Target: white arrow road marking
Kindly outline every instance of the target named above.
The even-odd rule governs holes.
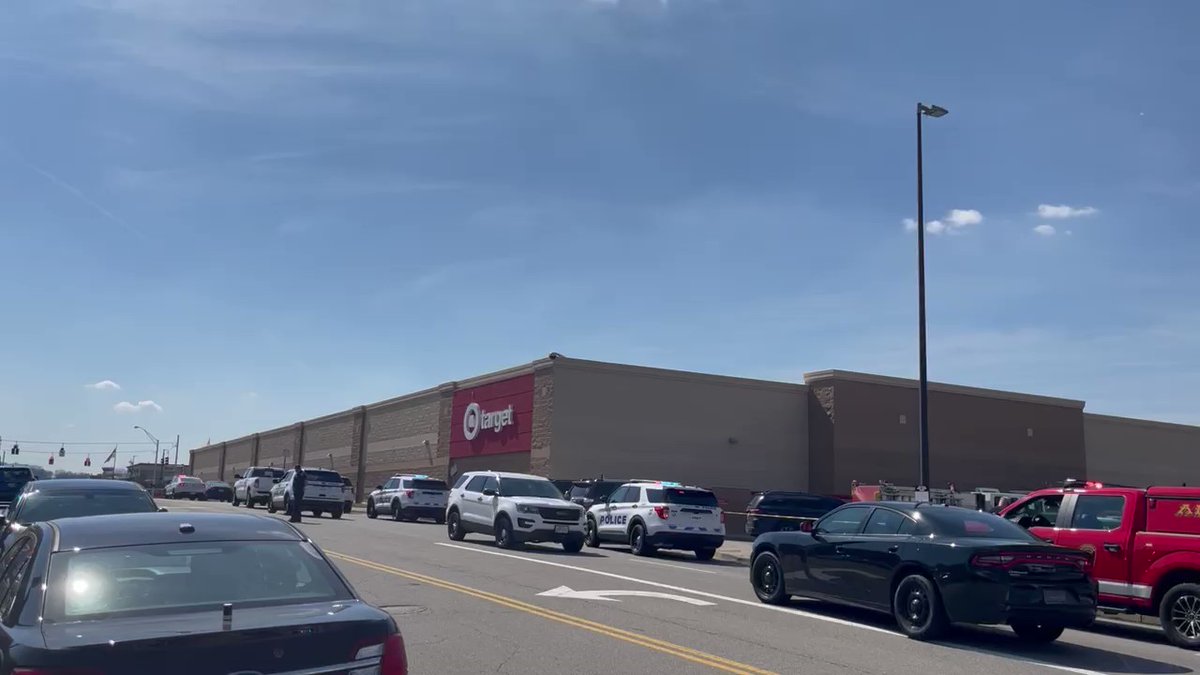
[[[619,602],[614,596],[622,596],[645,597],[674,600],[698,606],[714,606],[715,603],[684,596],[654,591],[622,590],[604,590],[576,591],[567,586],[561,586],[538,594],[540,596],[570,598]]]

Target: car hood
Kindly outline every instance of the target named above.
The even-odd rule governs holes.
[[[571,502],[560,499],[556,499],[537,497],[514,496],[505,498],[516,504],[539,506],[553,508],[577,507],[578,505]]]

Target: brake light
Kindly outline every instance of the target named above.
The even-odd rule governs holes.
[[[665,520],[669,518],[670,514],[670,508],[667,506],[655,506],[654,509],[656,515],[661,519]]]
[[[722,510],[719,514],[720,518],[720,521],[723,525],[725,522],[725,514]]]
[[[352,658],[355,661],[378,658],[380,659],[378,667],[372,666],[361,669],[361,672],[382,675],[408,675],[406,651],[402,636],[398,632],[388,636],[384,641],[371,644],[361,644],[354,650]],[[353,673],[360,673],[359,669],[349,671]]]
[[[405,493],[406,498],[409,498],[413,497],[414,491],[410,489],[411,490],[406,490]]]
[[[1081,572],[1090,573],[1092,566],[1091,558],[1087,556],[1068,554],[1023,554],[1006,553],[1002,554],[978,554],[971,559],[971,565],[978,568],[1002,570],[1006,571],[1018,565],[1049,565],[1062,564],[1074,566]]]

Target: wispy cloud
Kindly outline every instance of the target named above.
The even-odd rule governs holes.
[[[77,200],[107,220],[140,237],[145,236],[141,231],[97,202],[80,189],[53,173],[29,161],[10,148],[5,148],[8,154],[32,171],[38,174],[57,187],[71,195]]]
[[[1053,225],[1045,224],[1041,224],[1033,228],[1033,232],[1039,236],[1048,237],[1052,237],[1057,234],[1057,230]]]
[[[135,414],[144,411],[162,412],[162,406],[151,400],[143,400],[136,403],[125,401],[120,402],[113,406],[114,411],[120,414]]]
[[[1040,204],[1037,208],[1037,213],[1040,217],[1050,219],[1064,219],[1082,217],[1093,215],[1099,212],[1097,208],[1090,206],[1078,207],[1074,207],[1067,205],[1058,205]]]
[[[960,234],[968,227],[980,224],[983,220],[983,216],[980,211],[973,209],[952,209],[944,218],[925,222],[926,232],[933,235],[950,234]],[[915,219],[905,218],[902,223],[906,231],[915,232],[917,227]]]
[[[121,386],[114,381],[106,379],[93,383],[85,385],[88,388],[96,390],[120,390]]]

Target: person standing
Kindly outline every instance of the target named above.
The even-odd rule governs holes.
[[[306,483],[306,474],[298,463],[294,469],[294,473],[292,481],[292,492],[290,522],[295,523],[301,523],[301,512]]]

